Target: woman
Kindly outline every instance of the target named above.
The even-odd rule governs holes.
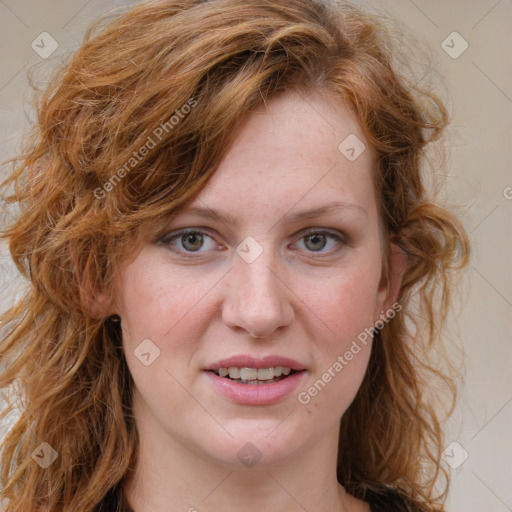
[[[431,395],[433,375],[451,390],[451,380],[431,362],[442,343],[439,330],[447,314],[454,271],[468,263],[469,241],[459,221],[430,197],[423,173],[426,146],[438,139],[447,123],[447,112],[437,96],[411,83],[396,67],[392,34],[383,22],[349,4],[330,5],[314,1],[169,0],[142,3],[89,32],[81,48],[52,81],[39,102],[37,135],[4,184],[16,186],[7,201],[20,203],[20,217],[5,230],[14,262],[31,283],[25,297],[3,316],[1,387],[17,384],[24,403],[21,416],[5,440],[2,456],[2,486],[7,511],[155,511],[181,510],[440,511],[447,491],[437,488],[443,439],[440,416]]]

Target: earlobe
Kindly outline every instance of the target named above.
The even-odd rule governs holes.
[[[374,321],[382,320],[382,314],[387,318],[386,312],[392,309],[398,299],[402,285],[403,277],[408,265],[408,256],[397,244],[391,243],[390,248],[390,259],[388,275],[383,275],[379,288],[379,299],[380,306],[376,312],[376,317]]]
[[[109,316],[113,314],[112,308],[109,300],[104,292],[95,291],[94,293],[88,295],[85,300],[85,311],[91,318],[96,319],[101,319]]]

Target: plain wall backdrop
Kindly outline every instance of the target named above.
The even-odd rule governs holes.
[[[434,56],[434,71],[445,77],[452,120],[447,137],[451,158],[448,170],[447,198],[465,206],[463,221],[469,233],[473,248],[471,265],[464,284],[464,303],[458,319],[452,319],[453,333],[460,338],[466,354],[466,369],[457,410],[447,425],[448,438],[445,458],[453,483],[447,509],[451,512],[512,512],[512,347],[510,330],[512,307],[512,273],[511,269],[512,237],[512,0],[482,0],[470,2],[461,0],[367,0],[356,3],[384,10],[401,20],[418,39],[430,45]],[[30,109],[32,94],[27,81],[27,71],[34,63],[49,71],[60,62],[59,58],[77,48],[88,24],[102,14],[129,3],[129,1],[71,0],[0,0],[0,159],[4,160],[17,150],[21,134],[33,116]],[[0,245],[0,309],[5,309],[13,300],[18,279],[7,254],[6,243]]]

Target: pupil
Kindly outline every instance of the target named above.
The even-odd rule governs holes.
[[[202,236],[203,235],[191,233],[193,234],[189,234],[185,235],[184,240],[184,247],[190,250],[195,250],[199,249],[202,243]],[[192,246],[193,247],[187,246],[188,242],[191,242]],[[195,243],[194,245],[194,241],[195,239]]]
[[[312,248],[315,250],[322,249],[325,245],[325,237],[324,235],[314,234],[315,235],[310,235],[307,237],[309,241],[313,241],[313,245],[315,245],[319,242],[317,241],[320,240],[320,247],[317,246]]]

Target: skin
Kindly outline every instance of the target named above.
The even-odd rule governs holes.
[[[139,461],[124,490],[135,512],[194,511],[369,511],[369,505],[347,494],[336,480],[336,460],[340,419],[354,398],[364,376],[370,355],[371,341],[305,406],[296,399],[299,392],[309,389],[366,328],[372,327],[394,303],[400,286],[399,259],[392,259],[393,280],[387,283],[382,276],[382,253],[377,205],[371,175],[376,160],[353,113],[324,92],[303,96],[286,92],[244,118],[236,132],[235,143],[208,184],[192,203],[236,215],[236,225],[181,212],[170,221],[162,236],[183,228],[201,228],[204,239],[187,243],[187,236],[148,242],[123,266],[113,311],[121,316],[124,350],[136,386],[133,407],[141,442]],[[260,406],[235,404],[219,393],[201,369],[208,364],[236,354],[288,356],[302,363],[308,370],[299,388],[277,404]],[[287,223],[283,216],[322,206],[337,200],[355,205],[320,217]],[[337,147],[350,134],[355,134],[368,148],[354,161],[349,161]],[[248,235],[255,239],[264,252],[249,264],[234,251]],[[144,339],[150,339],[161,354],[147,367],[133,353]],[[236,456],[239,450],[250,441],[262,457],[252,468],[245,467]],[[330,237],[310,240],[303,232],[309,227],[343,236],[344,243]]]

